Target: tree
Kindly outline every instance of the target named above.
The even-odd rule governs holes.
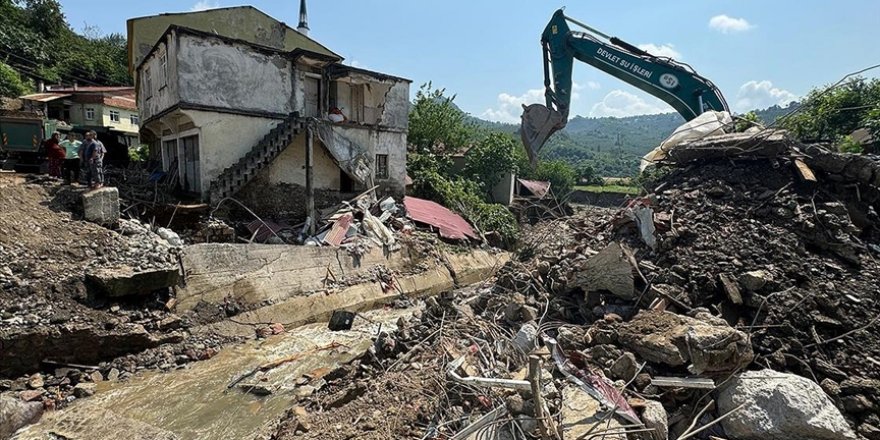
[[[0,97],[16,97],[24,95],[28,93],[30,89],[29,85],[24,82],[19,74],[11,67],[4,63],[0,62]]]
[[[494,187],[506,173],[514,172],[518,169],[516,153],[518,143],[512,136],[502,133],[491,133],[471,147],[466,154],[466,164],[464,170],[465,176],[476,181],[482,191],[488,195]]]
[[[796,136],[805,140],[837,141],[859,128],[878,126],[877,120],[880,114],[880,79],[855,78],[833,88],[813,89],[807,96],[798,112],[788,117],[779,119],[780,126],[789,130]]]
[[[551,189],[556,195],[561,197],[567,195],[573,188],[576,182],[577,173],[568,163],[560,160],[555,160],[551,161],[541,161],[533,173],[533,179],[551,182]]]
[[[445,89],[432,89],[432,82],[422,85],[417,93],[410,112],[409,119],[408,142],[417,152],[422,152],[442,150],[446,152],[454,152],[468,145],[474,135],[474,128],[466,123],[466,114],[454,105],[455,95],[449,97],[445,96]]]
[[[601,184],[603,181],[602,177],[589,162],[580,162],[576,169],[577,177],[577,181],[583,182],[587,184]]]

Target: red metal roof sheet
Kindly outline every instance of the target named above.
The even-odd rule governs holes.
[[[522,179],[516,179],[522,185],[529,191],[540,199],[544,197],[548,192],[550,188],[550,182],[546,181],[538,181]]]
[[[345,238],[350,227],[353,221],[353,215],[350,213],[346,213],[337,219],[328,233],[324,238],[324,242],[332,246],[340,246]]]
[[[414,221],[427,224],[438,228],[441,237],[451,239],[464,239],[468,237],[477,239],[478,237],[472,228],[462,217],[443,206],[431,201],[408,196],[404,198],[404,204],[408,216]]]

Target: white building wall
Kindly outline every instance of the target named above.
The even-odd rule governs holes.
[[[245,45],[228,43],[217,39],[182,34],[178,38],[179,53],[177,57],[180,92],[180,100],[187,103],[234,110],[281,114],[288,114],[294,111],[293,100],[293,84],[291,74],[291,63],[281,54],[270,55]]]

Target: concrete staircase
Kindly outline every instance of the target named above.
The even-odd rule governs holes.
[[[258,174],[260,170],[271,164],[274,159],[291,144],[295,137],[306,130],[306,119],[300,117],[298,113],[293,113],[285,120],[275,127],[254,146],[249,152],[233,165],[227,168],[211,183],[210,192],[210,199],[212,203],[216,203],[223,199],[234,195],[239,191]]]

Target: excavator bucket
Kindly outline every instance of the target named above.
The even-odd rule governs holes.
[[[542,104],[533,104],[528,106],[523,105],[523,110],[521,128],[521,137],[527,153],[533,166],[537,164],[538,153],[552,134],[561,129],[566,125],[566,119],[563,114]]]

